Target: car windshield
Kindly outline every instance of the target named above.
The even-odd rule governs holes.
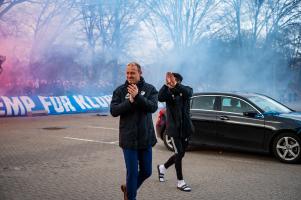
[[[289,113],[293,111],[286,107],[272,99],[265,96],[247,96],[248,99],[255,104],[260,108],[266,113]]]

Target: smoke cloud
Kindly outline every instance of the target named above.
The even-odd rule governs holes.
[[[143,65],[143,75],[147,81],[155,85],[158,89],[164,84],[165,73],[169,71],[181,73],[184,78],[183,83],[192,86],[195,92],[224,91],[242,91],[263,93],[273,97],[282,102],[301,100],[301,72],[300,67],[291,68],[291,61],[279,47],[267,48],[261,45],[254,47],[246,45],[240,47],[234,35],[228,38],[207,34],[195,44],[176,48],[168,37],[162,24],[153,22],[157,32],[144,24],[149,16],[143,15],[147,8],[139,7],[137,11],[140,20],[134,20],[133,15],[125,14],[126,21],[121,21],[119,13],[131,11],[126,0],[123,8],[112,3],[99,5],[93,1],[91,5],[80,3],[85,1],[55,1],[39,0],[40,4],[33,4],[29,2],[16,6],[0,18],[0,54],[8,58],[2,66],[4,71],[0,75],[0,95],[62,95],[78,93],[86,95],[93,95],[110,94],[117,85],[122,84],[125,80],[125,67],[128,62],[135,61]],[[117,22],[111,28],[106,20],[100,21],[98,9],[103,9],[104,17],[110,17]],[[213,25],[207,28],[207,32],[212,30]],[[120,12],[113,12],[117,7]],[[244,38],[249,38],[245,33]],[[138,7],[143,5],[137,3]],[[121,26],[116,29],[117,25]]]

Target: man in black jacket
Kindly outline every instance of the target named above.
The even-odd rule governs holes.
[[[192,95],[193,91],[191,87],[182,85],[181,83],[183,79],[180,74],[176,73],[167,72],[166,77],[166,84],[160,89],[159,93],[158,98],[160,102],[166,102],[166,110],[167,118],[166,127],[167,135],[170,136],[173,146],[174,151],[174,155],[169,158],[166,163],[157,166],[159,178],[159,182],[165,182],[164,175],[166,171],[171,165],[175,164],[175,167],[178,181],[177,186],[179,190],[187,192],[191,191],[191,189],[185,182],[183,178],[182,169],[182,159],[185,155],[185,151],[188,145],[188,140],[190,136],[194,129],[190,117],[190,99]]]
[[[134,62],[127,65],[126,74],[127,79],[125,83],[117,88],[113,93],[110,109],[111,114],[115,117],[120,116],[119,129],[119,144],[123,151],[127,171],[126,184],[121,186],[121,189],[124,193],[124,200],[136,200],[137,191],[144,181],[151,176],[152,168],[152,148],[157,142],[153,125],[152,114],[157,110],[158,104],[158,93],[154,86],[145,82],[143,77],[141,76],[142,72],[140,65]]]

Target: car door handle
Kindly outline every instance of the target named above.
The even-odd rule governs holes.
[[[223,120],[229,120],[229,117],[225,116],[220,116],[220,119]]]

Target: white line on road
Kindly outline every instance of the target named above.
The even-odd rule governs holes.
[[[97,143],[108,144],[116,144],[119,142],[117,141],[108,142],[104,141],[93,140],[87,139],[78,138],[68,137],[64,137],[65,139],[69,139],[82,141],[91,142]]]
[[[114,130],[118,131],[120,129],[114,128],[105,127],[97,126],[87,126],[90,128],[101,129]]]

